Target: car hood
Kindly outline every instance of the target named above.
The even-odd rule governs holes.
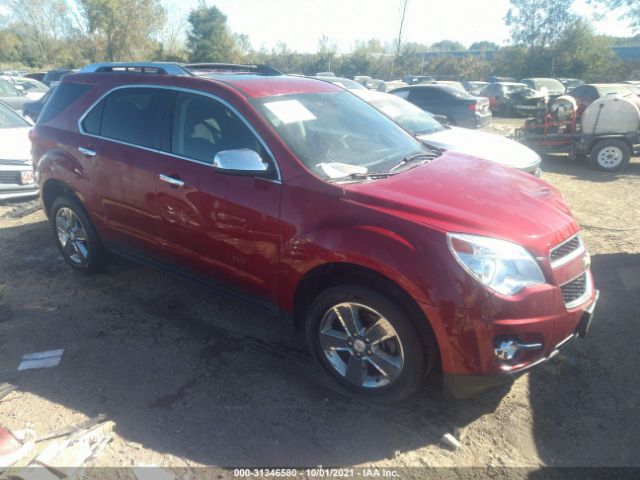
[[[504,239],[524,246],[536,256],[547,256],[550,248],[580,230],[559,191],[545,182],[531,175],[472,157],[456,153],[446,152],[440,157],[426,164],[387,178],[360,183],[342,184],[347,200],[447,232],[469,233]]]
[[[31,127],[19,127],[17,128],[0,128],[0,162],[3,160],[31,160],[31,144],[28,135]]]
[[[462,153],[494,162],[502,165],[517,168],[529,172],[535,171],[541,162],[540,156],[528,147],[499,135],[480,131],[455,127],[451,127],[444,130],[429,134],[418,136],[420,140],[428,144],[444,149]]]

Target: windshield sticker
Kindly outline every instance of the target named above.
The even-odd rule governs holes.
[[[271,112],[277,116],[277,118],[285,124],[296,122],[315,120],[316,118],[304,105],[297,100],[287,100],[285,101],[280,101],[265,103],[265,105]]]
[[[335,162],[328,163],[323,163],[317,164],[329,178],[334,179],[345,177],[352,174],[363,174],[367,173],[367,168],[363,166],[347,164],[343,163]]]
[[[394,118],[399,116],[402,114],[401,113],[398,109],[391,105],[384,105],[386,106],[381,106],[380,109],[383,113],[390,117]]]

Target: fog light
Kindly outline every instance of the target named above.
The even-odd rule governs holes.
[[[519,351],[524,350],[538,350],[543,348],[542,343],[521,343],[515,339],[508,339],[504,340],[501,340],[494,350],[496,357],[502,361],[512,361]]]

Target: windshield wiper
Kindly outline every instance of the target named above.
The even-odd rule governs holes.
[[[390,172],[381,172],[359,173],[353,173],[342,177],[326,180],[330,183],[336,183],[346,181],[371,180],[377,179],[384,178],[394,175],[399,172]]]
[[[393,172],[399,169],[413,164],[420,165],[436,158],[441,154],[436,152],[428,153],[423,152],[404,157],[400,162],[389,170],[389,172]]]

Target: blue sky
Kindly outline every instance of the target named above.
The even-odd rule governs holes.
[[[302,52],[313,52],[317,50],[319,38],[324,34],[344,53],[351,51],[356,41],[376,38],[383,42],[390,42],[397,34],[399,19],[399,0],[207,0],[207,5],[215,5],[227,15],[229,24],[234,32],[247,34],[255,49],[264,46],[269,49],[284,41],[290,49]],[[429,44],[445,39],[456,40],[467,46],[476,41],[489,40],[503,45],[509,40],[509,31],[502,21],[509,6],[509,0],[409,0],[406,27],[405,41]],[[624,23],[618,22],[613,14],[608,19],[594,24],[598,32],[618,36],[630,36],[631,32]],[[191,8],[198,4],[198,0],[164,0],[172,20],[186,16]],[[593,17],[593,10],[587,4],[586,0],[576,0],[574,10],[589,19]]]

